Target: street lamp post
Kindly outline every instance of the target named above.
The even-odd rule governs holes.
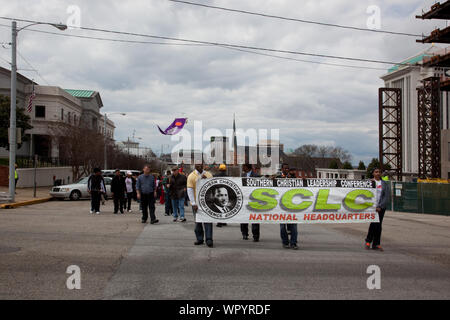
[[[108,114],[106,112],[104,115],[104,170],[107,170],[107,133],[106,129],[107,119]],[[115,112],[117,113],[109,113],[109,115],[119,114],[125,117],[126,113]]]
[[[19,32],[24,29],[30,26],[43,24],[50,25],[62,31],[66,30],[68,26],[61,24],[43,23],[39,22],[30,24],[19,29],[17,29],[17,22],[12,20],[12,34],[11,45],[12,49],[11,68],[11,90],[10,94],[11,98],[10,105],[10,124],[9,147],[9,186],[10,202],[15,202],[15,173],[16,151],[17,144],[16,131],[16,95],[17,65],[16,61],[17,51],[17,37]]]

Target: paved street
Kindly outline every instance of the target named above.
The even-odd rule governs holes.
[[[214,228],[215,247],[211,249],[205,246],[195,247],[191,210],[187,213],[188,223],[173,223],[169,217],[163,216],[163,206],[156,205],[161,224],[142,226],[136,205],[133,214],[113,215],[110,200],[100,216],[89,215],[89,202],[55,201],[32,206],[0,211],[0,299],[212,299],[450,299],[450,217],[399,213],[386,213],[382,242],[386,252],[366,251],[361,247],[368,225],[351,224],[335,225],[300,225],[300,251],[281,249],[278,225],[263,225],[261,243],[241,240],[239,225],[230,225],[222,229]],[[66,285],[66,267],[77,264],[81,269],[81,290],[67,290]],[[381,270],[381,290],[368,290],[366,286],[368,265],[378,265]]]

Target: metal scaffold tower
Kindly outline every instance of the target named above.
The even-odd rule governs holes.
[[[379,88],[379,158],[382,169],[390,168],[389,172],[393,172],[396,175],[398,180],[401,180],[403,171],[402,164],[402,93],[400,88]]]
[[[440,151],[441,151],[440,144],[440,81],[439,77],[430,77],[423,80],[423,87],[418,89],[418,147],[419,169],[419,178],[440,178],[441,174]]]

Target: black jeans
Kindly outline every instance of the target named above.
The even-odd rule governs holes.
[[[172,202],[169,192],[170,191],[168,191],[164,193],[165,197],[165,214],[167,215],[171,215],[173,213]]]
[[[280,236],[283,244],[286,245],[297,245],[298,235],[298,229],[297,224],[280,224]],[[290,238],[288,233],[288,232],[290,232]]]
[[[95,212],[99,212],[100,210],[101,192],[97,191],[91,191],[91,210]]]
[[[195,226],[195,233],[197,240],[197,241],[201,241],[203,242],[204,240],[209,241],[213,241],[213,224],[211,223],[197,223],[196,221]],[[196,213],[193,209],[194,215],[194,219]]]
[[[124,208],[124,196],[121,194],[114,194],[113,200],[114,204],[114,213],[117,213],[120,206],[120,211],[123,212]]]
[[[368,232],[366,239],[366,242],[371,243],[372,243],[372,248],[376,247],[376,246],[380,245],[381,241],[382,225],[382,223],[386,209],[380,209],[382,210],[378,213],[379,217],[379,222],[374,222],[370,224]]]
[[[149,193],[151,194],[141,194],[142,214],[142,219],[143,221],[147,221],[148,217],[148,210],[150,210],[150,218],[152,222],[156,220],[155,211],[155,200],[154,193]]]
[[[253,237],[254,239],[259,240],[260,236],[260,224],[252,224],[251,229],[252,227],[252,231]],[[249,229],[248,224],[241,224],[240,226],[241,228],[241,232],[243,236],[247,236],[248,238],[249,233]]]
[[[127,191],[127,206],[126,206],[128,211],[131,210],[131,203],[133,196],[134,193],[132,192],[128,193]]]

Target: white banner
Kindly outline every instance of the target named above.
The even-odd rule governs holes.
[[[199,209],[196,215],[196,222],[251,223],[356,223],[379,222],[375,206],[376,194],[375,181],[366,180],[301,179],[232,178],[221,177],[220,178],[202,179],[197,182],[197,191],[196,198]]]

